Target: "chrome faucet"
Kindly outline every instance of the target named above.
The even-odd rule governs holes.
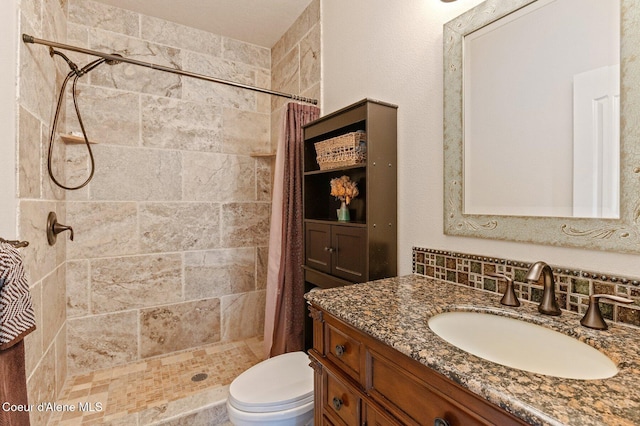
[[[543,314],[556,316],[561,314],[561,311],[557,303],[555,293],[555,283],[552,268],[544,262],[540,261],[532,264],[526,276],[526,280],[534,283],[539,281],[541,273],[544,277],[543,286],[543,294],[542,299],[538,307],[538,311]]]

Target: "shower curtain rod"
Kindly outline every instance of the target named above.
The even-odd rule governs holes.
[[[259,92],[275,96],[283,97],[310,104],[317,105],[318,101],[316,99],[308,98],[297,95],[274,91],[230,81],[182,70],[128,58],[115,54],[109,54],[74,46],[37,38],[23,33],[22,38],[25,43],[41,44],[51,47],[87,54],[104,58],[110,61],[119,62],[124,62],[157,70],[185,76],[193,78],[222,84]]]

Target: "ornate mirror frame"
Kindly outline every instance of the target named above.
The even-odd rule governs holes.
[[[620,179],[620,219],[602,219],[477,215],[463,214],[463,40],[466,35],[537,0],[487,0],[444,25],[444,234],[451,235],[494,239],[630,253],[640,253],[640,11],[635,0],[621,0],[621,58]]]

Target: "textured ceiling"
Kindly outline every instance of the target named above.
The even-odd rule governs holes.
[[[261,46],[271,48],[307,7],[311,0],[96,0],[102,3],[130,10],[192,27]]]

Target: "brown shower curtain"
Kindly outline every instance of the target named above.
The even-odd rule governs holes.
[[[303,338],[305,307],[304,299],[303,255],[302,181],[303,137],[303,126],[319,117],[320,111],[316,106],[288,103],[285,114],[282,139],[278,154],[283,156],[282,168],[283,172],[282,191],[282,221],[279,268],[275,285],[275,306],[271,309],[267,308],[267,312],[274,312],[272,341],[270,356],[301,350],[304,346]],[[274,203],[279,202],[274,197]],[[272,216],[272,221],[278,219]]]

